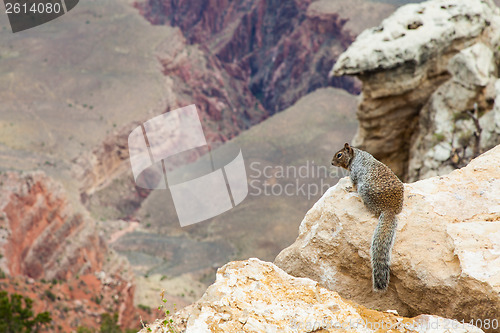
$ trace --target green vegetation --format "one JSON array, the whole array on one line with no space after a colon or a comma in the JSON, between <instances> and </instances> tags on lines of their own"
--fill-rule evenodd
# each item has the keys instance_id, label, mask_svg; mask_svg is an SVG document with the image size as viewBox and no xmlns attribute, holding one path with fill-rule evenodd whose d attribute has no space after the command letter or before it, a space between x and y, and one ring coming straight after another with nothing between
<instances>
[{"instance_id":1,"label":"green vegetation","mask_svg":"<svg viewBox=\"0 0 500 333\"><path fill-rule=\"evenodd\" d=\"M98 305L100 305L103 298L103 295L97 295L92 297L91 296L91 300Z\"/></svg>"},{"instance_id":2,"label":"green vegetation","mask_svg":"<svg viewBox=\"0 0 500 333\"><path fill-rule=\"evenodd\" d=\"M79 326L76 331L78 333L94 333L91 329L86 327L80 326Z\"/></svg>"},{"instance_id":3,"label":"green vegetation","mask_svg":"<svg viewBox=\"0 0 500 333\"><path fill-rule=\"evenodd\" d=\"M164 295L164 291L162 291L161 295L160 293L162 303L158 308L159 312L163 310L165 315L165 319L163 320L162 324L166 329L167 327L167 332L174 333L178 332L177 331L173 326L173 320L171 316L170 312L166 307L167 300ZM174 303L174 307L175 309L175 305Z\"/></svg>"},{"instance_id":4,"label":"green vegetation","mask_svg":"<svg viewBox=\"0 0 500 333\"><path fill-rule=\"evenodd\" d=\"M136 333L139 329L128 329L122 330L118 324L118 313L112 313L114 314L105 313L101 315L101 325L99 330L97 331L93 329L87 327L81 326L77 328L76 332L79 333Z\"/></svg>"},{"instance_id":5,"label":"green vegetation","mask_svg":"<svg viewBox=\"0 0 500 333\"><path fill-rule=\"evenodd\" d=\"M140 305L139 303L138 308L148 313L149 315L151 312L151 308L149 306L141 304Z\"/></svg>"},{"instance_id":6,"label":"green vegetation","mask_svg":"<svg viewBox=\"0 0 500 333\"><path fill-rule=\"evenodd\" d=\"M0 291L0 332L11 333L38 332L41 327L51 322L52 320L49 312L44 312L40 313L35 316L32 310L33 301L29 298L18 294L9 295L6 291Z\"/></svg>"},{"instance_id":7,"label":"green vegetation","mask_svg":"<svg viewBox=\"0 0 500 333\"><path fill-rule=\"evenodd\" d=\"M123 332L120 328L117 323L118 321L118 315L116 312L112 315L106 313L102 315L101 316L101 324L99 332L102 333L133 333L137 332L137 329L125 329Z\"/></svg>"},{"instance_id":8,"label":"green vegetation","mask_svg":"<svg viewBox=\"0 0 500 333\"><path fill-rule=\"evenodd\" d=\"M122 333L122 332L121 328L117 325L118 319L118 313L115 312L113 315L111 315L107 313L101 315L101 322L100 333Z\"/></svg>"},{"instance_id":9,"label":"green vegetation","mask_svg":"<svg viewBox=\"0 0 500 333\"><path fill-rule=\"evenodd\" d=\"M58 298L56 296L51 290L47 289L46 291L45 289L44 295L53 302Z\"/></svg>"},{"instance_id":10,"label":"green vegetation","mask_svg":"<svg viewBox=\"0 0 500 333\"><path fill-rule=\"evenodd\" d=\"M158 306L158 310L164 312L165 318L162 322L162 326L167 330L165 331L171 333L175 333L179 332L175 329L172 317L170 312L167 308L167 300L164 295L165 291L163 290L160 295L162 303ZM153 331L149 325L145 325L141 319L141 322L148 332L149 332ZM174 302L173 307L174 305L174 310L176 310L176 306ZM139 308L141 308L141 305L139 305Z\"/></svg>"}]
</instances>

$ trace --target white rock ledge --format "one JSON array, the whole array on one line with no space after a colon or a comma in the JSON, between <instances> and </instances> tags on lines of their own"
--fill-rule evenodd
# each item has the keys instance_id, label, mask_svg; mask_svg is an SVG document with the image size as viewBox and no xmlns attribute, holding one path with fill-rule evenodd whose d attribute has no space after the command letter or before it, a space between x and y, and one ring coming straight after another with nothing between
<instances>
[{"instance_id":1,"label":"white rock ledge","mask_svg":"<svg viewBox=\"0 0 500 333\"><path fill-rule=\"evenodd\" d=\"M369 71L393 68L407 62L422 63L448 47L455 41L461 41L471 39L478 36L490 23L491 15L498 15L498 9L490 0L458 0L454 1L442 0L433 0L422 3L405 5L401 7L389 17L378 27L366 30L360 34L352 45L339 58L332 70L332 75L358 74Z\"/></svg>"}]
</instances>

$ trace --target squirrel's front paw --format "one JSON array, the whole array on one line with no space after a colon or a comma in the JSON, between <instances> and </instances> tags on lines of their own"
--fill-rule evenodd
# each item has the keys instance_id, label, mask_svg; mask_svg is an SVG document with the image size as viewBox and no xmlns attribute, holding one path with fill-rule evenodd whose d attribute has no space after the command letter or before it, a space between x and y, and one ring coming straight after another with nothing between
<instances>
[{"instance_id":1,"label":"squirrel's front paw","mask_svg":"<svg viewBox=\"0 0 500 333\"><path fill-rule=\"evenodd\" d=\"M346 192L355 192L357 191L355 186L348 186L344 188Z\"/></svg>"}]
</instances>

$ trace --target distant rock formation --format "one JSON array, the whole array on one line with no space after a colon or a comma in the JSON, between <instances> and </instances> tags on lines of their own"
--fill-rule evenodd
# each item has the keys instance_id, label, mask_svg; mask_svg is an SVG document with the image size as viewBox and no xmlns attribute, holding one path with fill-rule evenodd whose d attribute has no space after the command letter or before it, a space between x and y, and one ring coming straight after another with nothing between
<instances>
[{"instance_id":1,"label":"distant rock formation","mask_svg":"<svg viewBox=\"0 0 500 333\"><path fill-rule=\"evenodd\" d=\"M352 93L359 92L359 83L351 78L329 78L327 74L339 55L353 40L356 34L371 25L376 24L394 9L392 5L360 0L324 1L299 0L285 1L244 0L228 1L205 1L203 6L194 6L187 0L147 0L136 2L136 7L152 24L165 24L179 28L190 46L180 47L177 58L185 60L173 62L177 68L173 69L160 58L165 67L165 74L170 76L178 84L194 90L193 99L203 112L213 117L228 109L238 113L238 108L246 108L245 118L237 121L249 121L260 117L259 108L254 108L255 102L270 115L283 110L295 103L299 98L321 87L332 86L346 89ZM166 44L171 53L180 45L169 40Z\"/></svg>"},{"instance_id":2,"label":"distant rock formation","mask_svg":"<svg viewBox=\"0 0 500 333\"><path fill-rule=\"evenodd\" d=\"M192 333L231 332L281 332L290 333L350 331L370 333L383 331L400 332L484 332L474 326L435 316L423 315L413 318L405 318L390 312L380 312L368 309L355 303L342 299L336 292L320 287L318 283L309 279L292 277L273 264L254 259L244 261L230 262L218 270L216 282L208 288L203 297L191 306L176 314L170 327L162 319L140 330L144 333L150 332L155 333L173 331Z\"/></svg>"},{"instance_id":3,"label":"distant rock formation","mask_svg":"<svg viewBox=\"0 0 500 333\"><path fill-rule=\"evenodd\" d=\"M21 275L37 279L66 279L72 276L101 270L106 252L107 246L95 231L95 221L80 214L75 214L69 206L64 191L61 186L47 176L42 172L34 172L22 174L11 172L0 175L3 189L0 193L1 231L4 235L0 241L5 254L1 261L1 268L12 275Z\"/></svg>"},{"instance_id":4,"label":"distant rock formation","mask_svg":"<svg viewBox=\"0 0 500 333\"><path fill-rule=\"evenodd\" d=\"M23 173L9 172L0 174L0 269L13 281L5 290L30 295L28 289L40 298L35 305L53 313L54 322L70 330L75 330L80 324L96 328L99 315L109 311L118 313L120 322L125 328L137 324L137 312L133 303L134 293L133 276L127 261L110 250L100 235L94 220L85 214L75 213L68 200L62 186L40 171ZM64 281L61 287L46 288L43 281L50 281L54 284ZM42 298L42 294L50 296Z\"/></svg>"},{"instance_id":5,"label":"distant rock formation","mask_svg":"<svg viewBox=\"0 0 500 333\"><path fill-rule=\"evenodd\" d=\"M401 315L412 316L422 313L429 313L468 322L472 319L483 321L500 317L500 204L500 145L475 159L467 166L444 176L431 178L405 185L405 200L403 210L399 217L396 239L392 255L391 278L387 293L381 294L372 292L370 260L370 242L377 220L365 207L357 193L347 192L346 187L352 184L348 178L344 178L335 186L329 189L307 214L302 222L297 240L277 256L275 264L294 276L311 278L329 289L337 291L341 296L369 307L383 310L396 309Z\"/></svg>"},{"instance_id":6,"label":"distant rock formation","mask_svg":"<svg viewBox=\"0 0 500 333\"><path fill-rule=\"evenodd\" d=\"M491 0L462 0L451 2L444 0L433 0L417 4L410 4L400 8L379 26L362 32L347 51L341 55L332 70L333 75L355 75L363 81L362 94L363 98L358 108L359 130L352 143L368 151L387 164L404 180L416 180L447 173L456 168L464 166L474 157L500 143L500 84L497 67L499 59L498 48L500 44L500 11Z\"/></svg>"}]
</instances>

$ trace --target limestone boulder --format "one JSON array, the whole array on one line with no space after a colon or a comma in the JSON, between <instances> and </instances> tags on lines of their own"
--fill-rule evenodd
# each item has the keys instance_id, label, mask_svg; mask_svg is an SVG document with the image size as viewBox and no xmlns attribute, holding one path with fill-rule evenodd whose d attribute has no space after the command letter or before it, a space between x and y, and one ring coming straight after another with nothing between
<instances>
[{"instance_id":1,"label":"limestone boulder","mask_svg":"<svg viewBox=\"0 0 500 333\"><path fill-rule=\"evenodd\" d=\"M492 329L491 323L500 317L500 167L500 145L474 159L470 164L447 175L434 177L405 185L404 206L399 216L396 239L392 254L391 279L386 293L376 293L372 291L370 259L370 243L377 219L367 210L356 192L349 192L345 189L352 184L349 178L342 178L338 184L329 189L307 214L301 224L298 239L276 257L275 264L293 276L311 278L330 290L335 290L343 297L357 302L368 307L381 310L396 309L400 315L411 316L428 313L467 322L474 320L483 324L483 328Z\"/></svg>"},{"instance_id":2,"label":"limestone boulder","mask_svg":"<svg viewBox=\"0 0 500 333\"><path fill-rule=\"evenodd\" d=\"M244 261L230 262L218 270L215 283L209 287L204 295L198 302L167 319L159 320L145 328L140 332L163 332L182 331L187 333L236 332L291 332L367 332L385 331L398 332L484 332L479 328L452 320L430 315L422 315L415 318L404 318L392 312L381 312L368 309L353 302L344 300L336 292L325 289L316 282L307 278L292 277L273 264L254 259Z\"/></svg>"}]
</instances>

